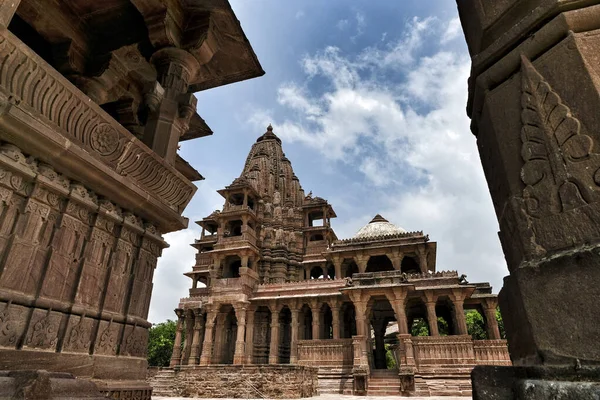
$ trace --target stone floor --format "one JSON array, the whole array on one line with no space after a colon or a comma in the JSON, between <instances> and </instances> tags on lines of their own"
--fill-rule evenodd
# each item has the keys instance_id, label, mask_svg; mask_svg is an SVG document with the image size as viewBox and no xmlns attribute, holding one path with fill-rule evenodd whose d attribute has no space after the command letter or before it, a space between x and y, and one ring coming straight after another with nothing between
<instances>
[{"instance_id":1,"label":"stone floor","mask_svg":"<svg viewBox=\"0 0 600 400\"><path fill-rule=\"evenodd\" d=\"M471 400L471 397L410 397L388 396L375 397L373 396L358 396L344 395L328 394L315 397L307 398L302 400L335 400L339 399L344 400L376 400L381 399L385 400L398 399L423 400ZM152 400L190 400L190 398L180 398L154 397L153 395ZM200 399L203 400L228 400L226 399Z\"/></svg>"}]
</instances>

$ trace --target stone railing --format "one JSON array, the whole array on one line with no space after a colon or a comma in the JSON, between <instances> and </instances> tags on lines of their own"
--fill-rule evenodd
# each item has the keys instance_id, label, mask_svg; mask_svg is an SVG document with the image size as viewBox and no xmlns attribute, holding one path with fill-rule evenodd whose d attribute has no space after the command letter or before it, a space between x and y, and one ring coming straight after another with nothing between
<instances>
[{"instance_id":1,"label":"stone railing","mask_svg":"<svg viewBox=\"0 0 600 400\"><path fill-rule=\"evenodd\" d=\"M326 243L322 244L320 241L319 244L313 244L311 245L309 241L309 245L306 248L306 255L318 255L328 250L328 244Z\"/></svg>"},{"instance_id":2,"label":"stone railing","mask_svg":"<svg viewBox=\"0 0 600 400\"><path fill-rule=\"evenodd\" d=\"M477 340L473 341L474 352L477 365L505 365L509 366L512 365L509 354L506 340L498 339L500 340Z\"/></svg>"},{"instance_id":3,"label":"stone railing","mask_svg":"<svg viewBox=\"0 0 600 400\"><path fill-rule=\"evenodd\" d=\"M348 366L352 365L354 356L352 339L328 339L324 340L304 340L298 341L298 363L302 365L306 365L318 367L335 367Z\"/></svg>"},{"instance_id":4,"label":"stone railing","mask_svg":"<svg viewBox=\"0 0 600 400\"><path fill-rule=\"evenodd\" d=\"M46 124L52 125L52 131L69 141L78 145L114 172L116 177L126 178L144 192L157 199L179 214L190 201L197 188L172 166L168 164L110 116L101 108L6 29L1 29L0 36L0 85L11 97L3 109L8 109L12 104L44 118ZM48 137L48 143L58 146L62 141Z\"/></svg>"},{"instance_id":5,"label":"stone railing","mask_svg":"<svg viewBox=\"0 0 600 400\"><path fill-rule=\"evenodd\" d=\"M228 244L238 242L245 241L255 246L257 245L256 235L255 235L254 231L248 229L240 235L234 236L223 237L220 243L224 244Z\"/></svg>"},{"instance_id":6,"label":"stone railing","mask_svg":"<svg viewBox=\"0 0 600 400\"><path fill-rule=\"evenodd\" d=\"M443 271L432 273L404 273L397 270L393 271L358 273L353 274L352 279L353 286L365 286L388 285L404 284L423 280L438 279L451 279L455 284L458 277L458 271ZM423 284L423 282L419 282L419 286Z\"/></svg>"},{"instance_id":7,"label":"stone railing","mask_svg":"<svg viewBox=\"0 0 600 400\"><path fill-rule=\"evenodd\" d=\"M217 240L218 236L216 233L212 233L214 234L206 234L202 237L200 239L196 239L195 242L196 243L207 243L213 242Z\"/></svg>"},{"instance_id":8,"label":"stone railing","mask_svg":"<svg viewBox=\"0 0 600 400\"><path fill-rule=\"evenodd\" d=\"M468 335L451 335L449 336L412 337L412 339L415 361L417 366L436 365L475 365L475 357L472 338Z\"/></svg>"},{"instance_id":9,"label":"stone railing","mask_svg":"<svg viewBox=\"0 0 600 400\"><path fill-rule=\"evenodd\" d=\"M238 292L245 289L250 290L254 290L258 283L258 274L249 268L245 267L240 267L240 278L224 278L211 280L211 284L210 288L211 292L220 292L225 293L234 292Z\"/></svg>"},{"instance_id":10,"label":"stone railing","mask_svg":"<svg viewBox=\"0 0 600 400\"><path fill-rule=\"evenodd\" d=\"M201 266L208 266L212 264L212 256L209 254L196 253L196 266L200 267Z\"/></svg>"},{"instance_id":11,"label":"stone railing","mask_svg":"<svg viewBox=\"0 0 600 400\"><path fill-rule=\"evenodd\" d=\"M190 288L189 291L189 295L193 297L199 297L208 296L209 294L209 288L207 287L204 287L200 288Z\"/></svg>"},{"instance_id":12,"label":"stone railing","mask_svg":"<svg viewBox=\"0 0 600 400\"><path fill-rule=\"evenodd\" d=\"M222 212L224 213L236 211L246 211L253 214L256 214L256 211L248 206L240 205L236 205L226 204L224 207Z\"/></svg>"}]
</instances>

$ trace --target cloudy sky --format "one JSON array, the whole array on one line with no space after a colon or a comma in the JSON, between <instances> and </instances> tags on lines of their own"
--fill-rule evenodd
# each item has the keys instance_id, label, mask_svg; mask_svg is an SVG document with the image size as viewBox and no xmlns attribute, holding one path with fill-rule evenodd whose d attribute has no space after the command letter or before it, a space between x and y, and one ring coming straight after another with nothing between
<instances>
[{"instance_id":1,"label":"cloudy sky","mask_svg":"<svg viewBox=\"0 0 600 400\"><path fill-rule=\"evenodd\" d=\"M232 6L266 73L264 77L198 93L198 111L215 133L212 137L186 142L180 152L207 180L198 183L198 192L184 213L194 222L222 207L224 201L215 191L231 183L241 171L250 146L270 122L283 142L284 149L305 191L330 200L338 216L332 223L339 238L349 237L378 213L407 230L422 230L438 243L437 270L457 270L468 275L469 282L490 281L497 293L507 272L497 235L498 227L465 110L470 64L454 2L446 0L329 0L231 0ZM173 310L181 297L185 297L192 281L181 274L192 269L195 251L189 244L201 234L197 225L191 222L188 230L172 233L165 237L172 247L165 250L156 270L149 320L155 323L174 318Z\"/></svg>"}]
</instances>

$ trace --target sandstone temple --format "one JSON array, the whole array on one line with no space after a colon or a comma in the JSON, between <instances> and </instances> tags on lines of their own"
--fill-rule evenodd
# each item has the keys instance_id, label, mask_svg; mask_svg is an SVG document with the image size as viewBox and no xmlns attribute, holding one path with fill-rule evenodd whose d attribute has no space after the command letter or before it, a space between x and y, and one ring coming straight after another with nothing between
<instances>
[{"instance_id":1,"label":"sandstone temple","mask_svg":"<svg viewBox=\"0 0 600 400\"><path fill-rule=\"evenodd\" d=\"M471 394L469 374L475 365L510 365L506 341L501 339L496 318L497 299L488 283L469 283L455 271L436 271L436 244L423 232L408 232L377 215L351 238L339 240L330 224L336 213L328 201L304 192L278 137L270 126L252 147L239 177L219 192L224 199L224 206L197 223L202 227L202 235L193 245L198 251L193 269L186 274L192 282L188 297L182 299L176 312L178 318L176 339L171 361L172 370L161 373L169 379L158 386L157 393L169 386L178 393L205 397L215 393L245 390L253 374L278 383L276 374L290 374L290 382L299 376L298 385L318 379L319 392L382 395L416 394L425 395L448 394L458 395ZM473 340L467 331L464 312L468 309L477 309L486 320L487 340ZM258 388L272 396L287 396L282 383ZM411 327L420 320L428 326L429 336L411 336ZM227 375L227 387L216 389L211 380L218 380ZM312 388L303 387L292 393L298 396L313 394ZM388 369L386 360L390 348L396 367ZM437 325L439 317L447 323L446 332L442 335Z\"/></svg>"},{"instance_id":2,"label":"sandstone temple","mask_svg":"<svg viewBox=\"0 0 600 400\"><path fill-rule=\"evenodd\" d=\"M189 221L181 215L197 189L192 182L203 177L177 153L180 142L213 134L197 111L194 93L265 74L227 0L196 1L172 0L0 0L0 398L54 399L107 397L149 400L152 389L146 381L148 328L147 317L157 259L167 245L161 234L186 228Z\"/></svg>"}]
</instances>

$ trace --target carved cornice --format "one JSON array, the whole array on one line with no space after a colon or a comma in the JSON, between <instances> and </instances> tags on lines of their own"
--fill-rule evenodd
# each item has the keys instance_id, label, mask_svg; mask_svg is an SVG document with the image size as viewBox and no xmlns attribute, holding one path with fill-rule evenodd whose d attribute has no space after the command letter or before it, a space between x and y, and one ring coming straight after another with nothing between
<instances>
[{"instance_id":1,"label":"carved cornice","mask_svg":"<svg viewBox=\"0 0 600 400\"><path fill-rule=\"evenodd\" d=\"M0 32L0 88L12 98L12 106L17 106L32 114L41 116L44 123L51 126L53 132L61 135L68 141L76 144L122 177L124 186L135 185L146 193L145 197L151 197L179 215L191 199L197 188L170 165L165 165L164 161L113 119L37 55L4 28ZM5 113L11 108L10 104L3 108Z\"/></svg>"}]
</instances>

